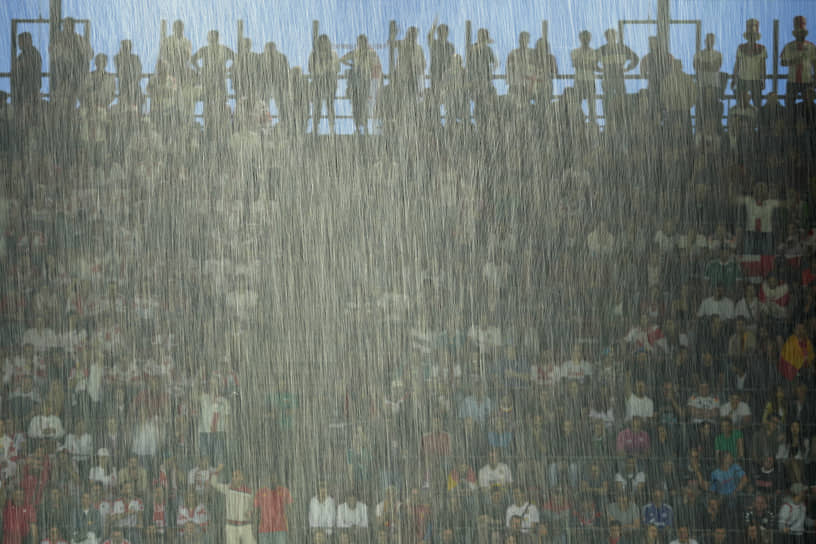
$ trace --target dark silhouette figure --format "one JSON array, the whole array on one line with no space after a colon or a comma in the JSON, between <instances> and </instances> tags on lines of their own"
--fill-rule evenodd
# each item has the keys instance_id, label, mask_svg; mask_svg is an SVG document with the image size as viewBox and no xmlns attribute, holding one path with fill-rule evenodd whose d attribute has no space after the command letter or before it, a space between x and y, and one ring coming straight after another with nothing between
<instances>
[{"instance_id":1,"label":"dark silhouette figure","mask_svg":"<svg viewBox=\"0 0 816 544\"><path fill-rule=\"evenodd\" d=\"M471 46L468 53L467 64L468 81L474 106L474 111L477 123L485 122L495 105L496 97L496 91L492 81L492 77L498 64L497 58L489 45L493 43L487 29L482 28L477 31L477 42Z\"/></svg>"},{"instance_id":2,"label":"dark silhouette figure","mask_svg":"<svg viewBox=\"0 0 816 544\"><path fill-rule=\"evenodd\" d=\"M227 89L226 84L227 64L234 61L234 52L229 48L219 43L219 31L211 30L207 37L208 44L200 49L192 56L191 61L194 67L198 70L199 82L202 88L204 108L205 125L210 133L222 125L226 118L226 105Z\"/></svg>"},{"instance_id":3,"label":"dark silhouette figure","mask_svg":"<svg viewBox=\"0 0 816 544\"><path fill-rule=\"evenodd\" d=\"M93 56L93 51L87 39L75 32L75 20L68 18L63 21L63 28L56 35L50 46L51 74L50 86L52 98L59 108L70 111L75 109L80 95L85 87L85 83L89 72L89 64Z\"/></svg>"},{"instance_id":4,"label":"dark silhouette figure","mask_svg":"<svg viewBox=\"0 0 816 544\"><path fill-rule=\"evenodd\" d=\"M42 75L42 59L40 53L33 45L31 33L25 32L18 35L18 42L20 49L20 54L12 61L11 78L11 84L12 98L15 104L21 106L25 111L30 109L40 101L40 94Z\"/></svg>"},{"instance_id":5,"label":"dark silhouette figure","mask_svg":"<svg viewBox=\"0 0 816 544\"><path fill-rule=\"evenodd\" d=\"M428 34L428 45L430 57L430 86L429 103L434 115L438 118L440 105L444 103L448 107L444 93L445 81L454 60L455 49L452 43L448 40L449 30L448 26L444 24L438 25L434 24Z\"/></svg>"},{"instance_id":6,"label":"dark silhouette figure","mask_svg":"<svg viewBox=\"0 0 816 544\"><path fill-rule=\"evenodd\" d=\"M285 104L285 97L287 92L289 80L289 63L287 57L277 49L275 42L269 42L265 44L263 55L260 60L261 64L261 71L266 84L264 92L264 99L267 103L271 100L273 100L278 111L279 119L280 123L286 124L285 114L288 110Z\"/></svg>"},{"instance_id":7,"label":"dark silhouette figure","mask_svg":"<svg viewBox=\"0 0 816 544\"><path fill-rule=\"evenodd\" d=\"M165 64L168 75L173 78L180 84L186 84L191 80L192 74L191 60L192 48L190 41L183 35L184 26L182 21L178 20L173 23L173 34L165 38L161 43L159 57Z\"/></svg>"},{"instance_id":8,"label":"dark silhouette figure","mask_svg":"<svg viewBox=\"0 0 816 544\"><path fill-rule=\"evenodd\" d=\"M142 65L138 56L132 53L132 44L130 40L122 40L120 46L120 51L114 57L114 63L117 72L119 88L119 103L122 109L139 113L141 109L143 101L143 96L141 87Z\"/></svg>"},{"instance_id":9,"label":"dark silhouette figure","mask_svg":"<svg viewBox=\"0 0 816 544\"><path fill-rule=\"evenodd\" d=\"M312 99L313 133L316 137L318 130L318 126L324 101L326 103L330 132L334 134L335 122L334 100L336 95L339 66L339 60L327 35L323 34L318 37L309 58L308 65L309 71L312 77Z\"/></svg>"},{"instance_id":10,"label":"dark silhouette figure","mask_svg":"<svg viewBox=\"0 0 816 544\"><path fill-rule=\"evenodd\" d=\"M610 29L605 32L606 43L598 51L599 70L602 74L603 99L604 115L607 123L613 124L623 116L625 96L626 92L624 74L637 66L640 58L631 49L619 41L615 30Z\"/></svg>"},{"instance_id":11,"label":"dark silhouette figure","mask_svg":"<svg viewBox=\"0 0 816 544\"><path fill-rule=\"evenodd\" d=\"M357 39L356 48L342 57L340 61L350 67L347 80L348 95L351 101L353 118L356 132L363 134L367 132L369 101L371 97L372 82L379 80L382 71L380 62L375 51L369 47L368 40L365 35L360 35Z\"/></svg>"}]
</instances>

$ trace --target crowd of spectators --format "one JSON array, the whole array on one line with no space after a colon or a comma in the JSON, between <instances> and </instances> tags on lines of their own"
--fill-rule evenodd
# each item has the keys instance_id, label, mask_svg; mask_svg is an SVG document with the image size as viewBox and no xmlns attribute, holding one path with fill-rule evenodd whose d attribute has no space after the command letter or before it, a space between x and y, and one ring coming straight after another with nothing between
<instances>
[{"instance_id":1,"label":"crowd of spectators","mask_svg":"<svg viewBox=\"0 0 816 544\"><path fill-rule=\"evenodd\" d=\"M655 41L642 60L610 30L598 50L584 31L574 52L575 84L556 98L551 82L558 69L545 40L530 48L527 32L507 60L508 94L499 96L491 80L498 64L485 28L462 58L449 42L445 24L429 29L429 68L414 26L398 42L388 85L365 35L341 58L320 35L304 74L271 43L256 54L247 40L234 54L211 30L206 47L195 52L176 21L143 94L141 62L126 39L114 58L115 74L67 19L51 46L50 97L41 99L41 58L25 32L12 68L12 104L2 103L0 309L2 382L0 452L3 542L274 542L533 543L802 542L812 536L816 487L816 414L813 338L816 333L814 45L806 41L806 21L798 16L781 64L789 67L786 98L763 93L766 54L756 21L749 19L732 74L724 74L713 34L695 58L693 77ZM324 105L332 131L340 65L346 65L356 133L381 132L372 138L316 137ZM649 87L627 95L623 74L639 65ZM603 128L596 121L596 76L602 80ZM724 112L724 90L731 79L738 104ZM237 99L228 107L228 76ZM202 102L203 125L193 116ZM306 137L311 106L313 136Z\"/></svg>"}]
</instances>

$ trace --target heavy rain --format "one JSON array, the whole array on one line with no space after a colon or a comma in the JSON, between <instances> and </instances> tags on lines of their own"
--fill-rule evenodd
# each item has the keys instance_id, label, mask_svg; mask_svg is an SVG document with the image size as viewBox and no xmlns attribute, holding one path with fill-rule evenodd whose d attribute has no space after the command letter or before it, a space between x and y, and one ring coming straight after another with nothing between
<instances>
[{"instance_id":1,"label":"heavy rain","mask_svg":"<svg viewBox=\"0 0 816 544\"><path fill-rule=\"evenodd\" d=\"M0 23L11 29L0 52L0 157L0 510L3 544L273 543L646 544L805 543L816 536L816 371L812 339L816 333L816 46L807 40L812 2L659 0L534 2L341 0L264 3L104 2L97 0L14 1L0 7Z\"/></svg>"}]
</instances>

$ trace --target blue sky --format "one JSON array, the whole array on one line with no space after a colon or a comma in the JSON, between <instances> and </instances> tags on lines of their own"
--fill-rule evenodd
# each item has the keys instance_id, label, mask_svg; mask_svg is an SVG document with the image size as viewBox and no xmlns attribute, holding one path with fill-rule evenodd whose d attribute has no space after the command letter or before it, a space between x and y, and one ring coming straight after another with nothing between
<instances>
[{"instance_id":1,"label":"blue sky","mask_svg":"<svg viewBox=\"0 0 816 544\"><path fill-rule=\"evenodd\" d=\"M118 0L63 0L64 15L92 19L91 43L96 52L105 52L112 58L121 39L131 38L146 70L152 71L158 52L160 21L181 18L186 22L186 33L196 47L203 45L207 31L214 28L220 30L223 43L235 47L238 20L243 18L245 35L253 40L253 48L260 51L266 41L276 41L293 65L305 65L310 47L312 19L320 20L321 28L336 44L352 43L358 34L366 33L373 44L386 42L389 19L397 20L401 31L412 25L418 26L423 37L435 18L449 25L453 42L459 52L464 50L465 21L470 18L474 28L487 27L495 41L495 51L502 61L500 71L504 72L504 60L522 30L530 31L534 40L540 35L541 20L548 19L550 43L562 72L570 72L569 50L577 46L577 33L585 28L594 34L593 46L601 46L603 29L616 26L619 19L655 18L657 0L583 0L544 2L540 0L361 0L145 0L141 2ZM746 18L759 18L762 40L771 52L773 18L779 18L782 44L791 39L792 17L797 14L812 14L811 23L816 24L816 2L808 0L671 0L673 17L679 19L702 19L703 33L714 32L718 37L718 46L726 59L724 69L730 71L736 46L740 43ZM0 3L0 23L6 34L0 41L0 71L7 72L10 66L10 23L12 18L48 17L48 0L7 0ZM695 43L693 25L672 28L672 51L690 72ZM654 34L654 26L627 27L625 41L639 54L646 53L648 36ZM47 63L47 25L34 25L24 29L31 31ZM380 49L384 66L387 71L387 49ZM0 88L8 90L8 79L0 79Z\"/></svg>"}]
</instances>

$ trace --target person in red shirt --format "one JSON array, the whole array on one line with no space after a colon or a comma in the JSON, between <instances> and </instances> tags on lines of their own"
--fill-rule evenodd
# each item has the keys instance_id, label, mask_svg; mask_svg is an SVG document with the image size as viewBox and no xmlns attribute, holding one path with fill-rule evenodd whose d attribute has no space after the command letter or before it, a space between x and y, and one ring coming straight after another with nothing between
<instances>
[{"instance_id":1,"label":"person in red shirt","mask_svg":"<svg viewBox=\"0 0 816 544\"><path fill-rule=\"evenodd\" d=\"M3 513L3 542L10 544L21 544L27 541L30 535L31 541L37 541L36 510L34 506L25 503L25 497L22 489L16 488L13 493L11 500L7 502L6 506Z\"/></svg>"},{"instance_id":2,"label":"person in red shirt","mask_svg":"<svg viewBox=\"0 0 816 544\"><path fill-rule=\"evenodd\" d=\"M273 472L269 478L269 487L262 487L255 493L254 504L259 520L258 531L258 538L259 544L286 544L287 540L288 524L286 514L286 508L293 503L289 489L279 484L276 476Z\"/></svg>"}]
</instances>

